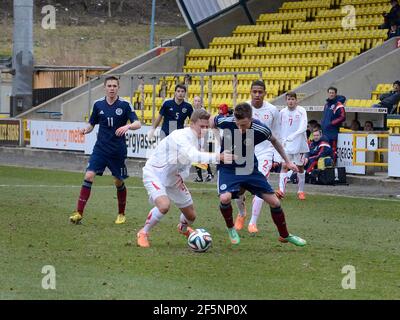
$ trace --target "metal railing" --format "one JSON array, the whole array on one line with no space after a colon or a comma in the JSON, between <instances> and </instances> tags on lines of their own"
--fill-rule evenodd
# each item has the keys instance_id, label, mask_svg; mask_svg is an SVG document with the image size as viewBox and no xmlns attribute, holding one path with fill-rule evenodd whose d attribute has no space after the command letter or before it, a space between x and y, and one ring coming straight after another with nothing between
<instances>
[{"instance_id":1,"label":"metal railing","mask_svg":"<svg viewBox=\"0 0 400 320\"><path fill-rule=\"evenodd\" d=\"M208 110L211 114L212 105L213 87L213 81L212 77L217 76L233 76L232 83L232 101L234 106L236 103L238 94L237 90L238 86L238 76L243 75L255 75L258 79L262 79L262 71L255 71L253 72L200 72L184 73L180 72L172 73L143 73L121 74L107 74L96 76L91 76L92 79L103 79L110 76L114 76L123 81L129 81L130 102L132 102L134 93L135 91L140 93L140 100L137 105L136 111L140 111L140 118L142 122L145 122L145 97L144 87L146 83L152 85L152 103L151 107L152 111L152 122L154 122L156 115L156 97L158 97L156 86L161 83L161 98L166 99L166 77L173 77L175 80L175 84L182 83L182 77L187 89L186 94L188 95L191 84L191 80L195 77L200 78L200 95L199 93L202 105L205 100L206 94L204 89L206 85L208 86L207 99ZM89 116L92 106L92 94L91 81L88 81L88 114Z\"/></svg>"},{"instance_id":2,"label":"metal railing","mask_svg":"<svg viewBox=\"0 0 400 320\"><path fill-rule=\"evenodd\" d=\"M382 148L378 146L383 143L381 143L381 138L386 139L390 138L388 133L353 133L353 160L352 162L353 166L359 165L360 166L384 167L388 167L388 163L380 162L382 153L388 153L388 148ZM376 154L375 158L375 162L357 162L357 152L373 152ZM357 138L362 137L366 138L366 148L357 148Z\"/></svg>"}]
</instances>

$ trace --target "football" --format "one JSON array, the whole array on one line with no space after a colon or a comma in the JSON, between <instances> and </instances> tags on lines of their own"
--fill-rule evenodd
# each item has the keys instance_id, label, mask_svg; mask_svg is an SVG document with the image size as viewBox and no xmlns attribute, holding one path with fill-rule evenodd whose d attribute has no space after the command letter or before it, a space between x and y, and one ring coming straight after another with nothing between
<instances>
[{"instance_id":1,"label":"football","mask_svg":"<svg viewBox=\"0 0 400 320\"><path fill-rule=\"evenodd\" d=\"M192 251L197 252L204 252L208 250L211 247L212 243L212 238L209 232L204 229L196 229L189 235L188 240L188 245L191 249Z\"/></svg>"}]
</instances>

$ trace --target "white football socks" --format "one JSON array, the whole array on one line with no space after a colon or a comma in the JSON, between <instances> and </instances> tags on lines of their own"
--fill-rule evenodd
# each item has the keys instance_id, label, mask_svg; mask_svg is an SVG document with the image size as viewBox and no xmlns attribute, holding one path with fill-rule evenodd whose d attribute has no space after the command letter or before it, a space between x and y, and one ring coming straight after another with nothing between
<instances>
[{"instance_id":1,"label":"white football socks","mask_svg":"<svg viewBox=\"0 0 400 320\"><path fill-rule=\"evenodd\" d=\"M245 195L243 194L244 195L240 195L239 198L235 200L239 211L239 215L243 217L244 216L246 215L245 206Z\"/></svg>"},{"instance_id":2,"label":"white football socks","mask_svg":"<svg viewBox=\"0 0 400 320\"><path fill-rule=\"evenodd\" d=\"M187 227L192 225L194 221L190 220L185 217L183 213L181 213L180 218L180 229L182 232L186 232L187 231Z\"/></svg>"},{"instance_id":3,"label":"white football socks","mask_svg":"<svg viewBox=\"0 0 400 320\"><path fill-rule=\"evenodd\" d=\"M301 173L297 173L298 179L298 192L304 192L305 180L305 172Z\"/></svg>"},{"instance_id":4,"label":"white football socks","mask_svg":"<svg viewBox=\"0 0 400 320\"><path fill-rule=\"evenodd\" d=\"M287 173L283 172L281 172L279 176L280 180L279 178L279 190L283 193L285 193L286 189L287 177Z\"/></svg>"},{"instance_id":5,"label":"white football socks","mask_svg":"<svg viewBox=\"0 0 400 320\"><path fill-rule=\"evenodd\" d=\"M147 233L164 217L164 214L161 213L157 207L154 207L149 213L149 214L147 217L145 224L143 228L143 231Z\"/></svg>"},{"instance_id":6,"label":"white football socks","mask_svg":"<svg viewBox=\"0 0 400 320\"><path fill-rule=\"evenodd\" d=\"M254 196L252 206L252 216L249 224L257 224L257 221L263 206L264 200L256 196Z\"/></svg>"}]
</instances>

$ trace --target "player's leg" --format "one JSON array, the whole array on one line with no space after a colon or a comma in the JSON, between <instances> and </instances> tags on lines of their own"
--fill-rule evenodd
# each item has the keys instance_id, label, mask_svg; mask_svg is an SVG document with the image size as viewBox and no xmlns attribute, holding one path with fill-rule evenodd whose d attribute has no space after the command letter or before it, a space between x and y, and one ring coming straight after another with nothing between
<instances>
[{"instance_id":1,"label":"player's leg","mask_svg":"<svg viewBox=\"0 0 400 320\"><path fill-rule=\"evenodd\" d=\"M137 244L141 247L150 247L149 239L149 234L152 228L160 222L169 210L170 206L170 201L166 194L158 197L153 201L155 205L149 212L144 225L142 229L141 228L137 234Z\"/></svg>"},{"instance_id":2,"label":"player's leg","mask_svg":"<svg viewBox=\"0 0 400 320\"><path fill-rule=\"evenodd\" d=\"M89 198L91 193L91 188L94 181L95 173L96 172L91 171L87 171L85 174L83 183L80 192L79 197L77 203L76 211L70 217L70 222L75 224L79 224L82 221L84 209Z\"/></svg>"},{"instance_id":3,"label":"player's leg","mask_svg":"<svg viewBox=\"0 0 400 320\"><path fill-rule=\"evenodd\" d=\"M206 178L206 182L207 182L211 181L214 177L213 173L212 172L210 164L207 164L207 172L208 174Z\"/></svg>"},{"instance_id":4,"label":"player's leg","mask_svg":"<svg viewBox=\"0 0 400 320\"><path fill-rule=\"evenodd\" d=\"M197 176L195 180L193 181L198 182L203 182L202 169L196 166L195 168L196 170Z\"/></svg>"},{"instance_id":5,"label":"player's leg","mask_svg":"<svg viewBox=\"0 0 400 320\"><path fill-rule=\"evenodd\" d=\"M235 222L234 226L236 230L242 230L243 226L244 226L245 220L247 214L246 210L246 206L245 202L246 198L244 192L245 194L245 190L244 189L240 191L240 192L237 199L235 199L236 204L238 208L238 214L235 220Z\"/></svg>"},{"instance_id":6,"label":"player's leg","mask_svg":"<svg viewBox=\"0 0 400 320\"><path fill-rule=\"evenodd\" d=\"M230 240L232 244L240 244L240 238L234 226L233 216L232 211L233 213L231 202L234 193L237 196L240 192L240 182L241 176L236 176L234 170L233 172L221 169L218 171L218 175L217 186L219 195L220 205L220 211L225 221Z\"/></svg>"},{"instance_id":7,"label":"player's leg","mask_svg":"<svg viewBox=\"0 0 400 320\"><path fill-rule=\"evenodd\" d=\"M225 221L227 228L228 233L231 243L236 245L240 243L240 238L234 226L231 201L232 199L232 193L228 192L225 192L219 195L220 203L220 211Z\"/></svg>"},{"instance_id":8,"label":"player's leg","mask_svg":"<svg viewBox=\"0 0 400 320\"><path fill-rule=\"evenodd\" d=\"M91 193L91 188L94 181L96 175L102 175L104 171L107 164L104 157L93 152L89 160L87 168L85 173L84 180L82 185L77 203L76 211L69 218L71 223L78 224L81 222L83 216L84 210Z\"/></svg>"},{"instance_id":9,"label":"player's leg","mask_svg":"<svg viewBox=\"0 0 400 320\"><path fill-rule=\"evenodd\" d=\"M266 203L268 203L270 207L271 215L272 219L276 226L280 235L279 240L284 243L289 242L298 246L304 246L307 242L300 237L290 234L287 229L287 225L284 212L281 206L280 201L277 196L273 193L262 193L262 197Z\"/></svg>"},{"instance_id":10,"label":"player's leg","mask_svg":"<svg viewBox=\"0 0 400 320\"><path fill-rule=\"evenodd\" d=\"M114 183L116 187L117 192L118 206L118 213L117 217L115 221L116 224L122 224L126 222L125 211L127 195L127 190L125 185L124 180L129 177L127 173L127 168L125 164L125 158L121 157L122 158L118 158L108 159L107 165L111 172L114 178Z\"/></svg>"},{"instance_id":11,"label":"player's leg","mask_svg":"<svg viewBox=\"0 0 400 320\"><path fill-rule=\"evenodd\" d=\"M165 214L169 211L170 205L170 199L168 198L166 190L157 175L152 172L144 167L143 170L143 182L146 189L148 193L150 202L155 205L149 212L144 225L142 229L141 228L137 234L137 244L141 247L149 247L150 245L148 238L150 230L159 222L161 221Z\"/></svg>"},{"instance_id":12,"label":"player's leg","mask_svg":"<svg viewBox=\"0 0 400 320\"><path fill-rule=\"evenodd\" d=\"M190 227L194 222L196 218L196 215L191 194L181 178L174 186L168 187L166 188L167 194L170 200L180 209L181 213L179 222L177 226L178 232L186 237L188 237L193 230Z\"/></svg>"},{"instance_id":13,"label":"player's leg","mask_svg":"<svg viewBox=\"0 0 400 320\"><path fill-rule=\"evenodd\" d=\"M196 215L195 210L193 204L190 205L183 208L180 208L181 213L180 217L180 221L178 225L178 232L182 234L187 238L193 231L192 227L191 226L194 222L196 218Z\"/></svg>"},{"instance_id":14,"label":"player's leg","mask_svg":"<svg viewBox=\"0 0 400 320\"><path fill-rule=\"evenodd\" d=\"M298 189L297 196L299 200L305 200L306 198L304 190L305 184L305 173L304 166L298 166L299 172L297 173L298 179Z\"/></svg>"},{"instance_id":15,"label":"player's leg","mask_svg":"<svg viewBox=\"0 0 400 320\"><path fill-rule=\"evenodd\" d=\"M264 200L258 196L254 196L252 203L252 216L249 223L248 227L248 231L252 234L254 234L258 232L257 223L258 218L262 210L263 204L264 204ZM273 154L271 153L272 154L268 154L263 158L259 159L259 165L258 170L264 175L266 179L268 179L273 162Z\"/></svg>"},{"instance_id":16,"label":"player's leg","mask_svg":"<svg viewBox=\"0 0 400 320\"><path fill-rule=\"evenodd\" d=\"M116 220L115 221L116 224L122 224L126 222L125 212L127 195L127 189L123 180L118 179L114 177L114 183L116 187L117 192L118 206L118 215Z\"/></svg>"},{"instance_id":17,"label":"player's leg","mask_svg":"<svg viewBox=\"0 0 400 320\"><path fill-rule=\"evenodd\" d=\"M276 194L278 198L283 199L286 191L286 186L288 178L287 175L288 169L285 163L283 162L282 161L281 171L279 177L279 187L277 191L276 190Z\"/></svg>"}]
</instances>

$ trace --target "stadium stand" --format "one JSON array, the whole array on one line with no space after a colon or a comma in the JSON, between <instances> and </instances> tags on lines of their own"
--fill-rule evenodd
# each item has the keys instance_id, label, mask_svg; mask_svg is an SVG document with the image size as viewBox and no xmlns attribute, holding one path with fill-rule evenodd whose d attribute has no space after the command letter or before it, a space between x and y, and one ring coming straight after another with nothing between
<instances>
[{"instance_id":1,"label":"stadium stand","mask_svg":"<svg viewBox=\"0 0 400 320\"><path fill-rule=\"evenodd\" d=\"M267 84L267 99L270 100L287 91L292 90L306 81L316 77L370 49L383 43L387 36L387 31L377 28L382 22L382 13L391 9L387 0L307 0L292 2L286 0L277 12L261 14L257 19L255 25L238 25L230 36L213 38L207 49L191 49L187 56L183 72L222 72L257 71L262 72L262 78ZM216 107L221 102L229 104L233 102L233 76L212 76L212 112L217 112ZM172 96L174 86L179 79L164 79L164 92L158 87L155 92L157 96L156 103L157 112L161 105L160 97ZM238 99L248 99L250 81L259 78L255 75L251 77L238 77L237 88ZM191 101L195 95L200 95L200 78L192 77L188 83L188 99ZM369 107L377 101L374 95L370 100L350 99L346 105L357 107ZM144 90L144 107L147 112L152 102L152 92ZM357 15L352 21L348 11L342 9L349 4L357 10ZM142 104L142 96L139 91L134 94L134 101ZM204 78L203 94L207 94L209 89ZM207 100L204 106L208 106Z\"/></svg>"},{"instance_id":2,"label":"stadium stand","mask_svg":"<svg viewBox=\"0 0 400 320\"><path fill-rule=\"evenodd\" d=\"M393 88L393 84L389 83L382 83L377 85L374 91L372 91L371 95L371 99L356 99L352 98L347 100L346 102L346 106L353 107L360 107L364 108L368 107L372 107L373 104L377 104L380 102L379 97L382 94L392 90ZM398 109L396 113L400 113L398 111Z\"/></svg>"}]
</instances>

